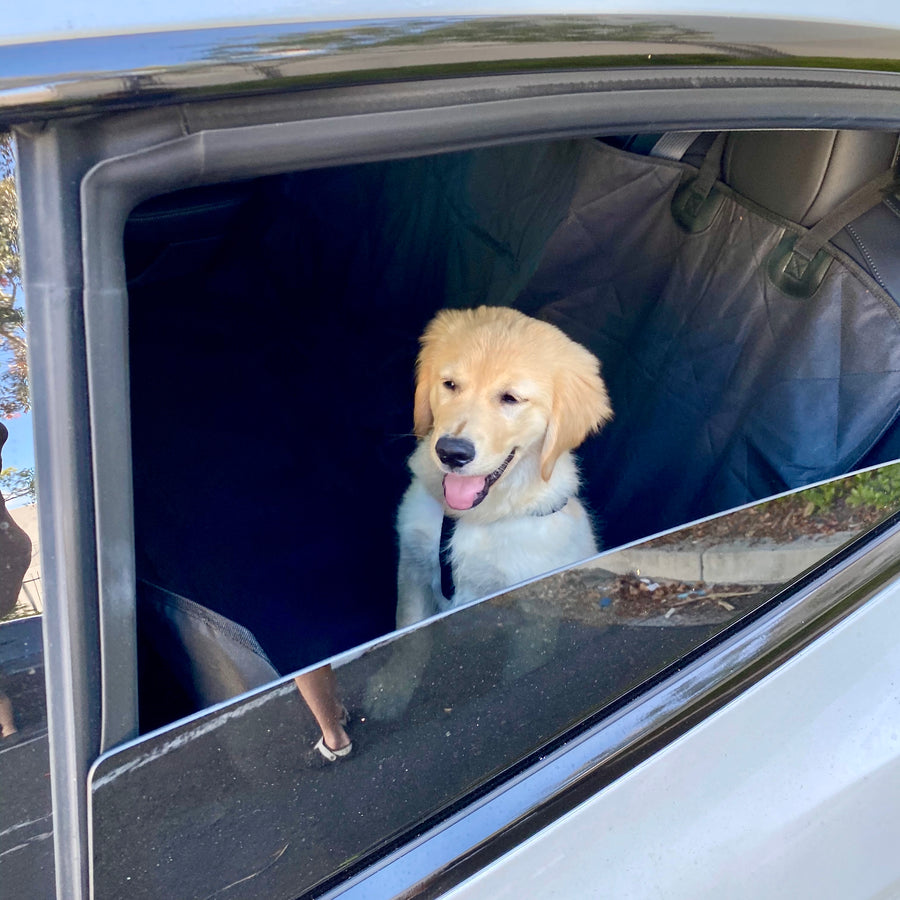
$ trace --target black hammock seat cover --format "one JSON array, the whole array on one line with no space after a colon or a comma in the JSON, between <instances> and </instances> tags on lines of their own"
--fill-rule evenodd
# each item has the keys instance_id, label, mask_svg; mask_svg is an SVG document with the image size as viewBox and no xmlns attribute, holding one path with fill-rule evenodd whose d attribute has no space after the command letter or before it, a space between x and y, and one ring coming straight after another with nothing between
<instances>
[{"instance_id":1,"label":"black hammock seat cover","mask_svg":"<svg viewBox=\"0 0 900 900\"><path fill-rule=\"evenodd\" d=\"M395 510L408 480L416 336L439 307L508 304L554 323L597 354L609 387L615 419L580 450L585 495L607 548L759 498L845 472L861 461L896 419L900 393L900 318L895 301L838 250L818 291L803 300L788 296L766 278L766 260L786 232L803 230L717 186L721 201L711 225L692 235L675 223L670 206L681 181L696 171L686 164L634 155L589 139L501 148L265 178L241 185L210 188L205 209L241 197L208 233L166 234L172 215L138 214L126 229L130 290L135 506L139 576L249 628L278 671L288 672L392 629L396 596ZM147 266L157 244L166 250Z\"/></svg>"},{"instance_id":2,"label":"black hammock seat cover","mask_svg":"<svg viewBox=\"0 0 900 900\"><path fill-rule=\"evenodd\" d=\"M587 496L602 520L607 544L615 545L731 507L846 472L860 461L896 418L900 396L900 312L895 301L847 259L833 259L824 280L811 297L789 297L767 277L767 263L790 223L747 205L721 185L722 202L712 223L696 235L682 231L669 210L685 169L679 164L621 153L597 142L584 142L571 210L549 241L538 271L518 301L520 308L551 321L593 350L602 361L616 419L582 454Z\"/></svg>"}]
</instances>

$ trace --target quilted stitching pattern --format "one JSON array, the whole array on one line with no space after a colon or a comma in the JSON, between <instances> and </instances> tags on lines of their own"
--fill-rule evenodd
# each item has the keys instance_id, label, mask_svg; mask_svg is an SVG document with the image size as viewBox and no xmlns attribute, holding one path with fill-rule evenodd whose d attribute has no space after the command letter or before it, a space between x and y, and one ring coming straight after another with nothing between
<instances>
[{"instance_id":1,"label":"quilted stitching pattern","mask_svg":"<svg viewBox=\"0 0 900 900\"><path fill-rule=\"evenodd\" d=\"M900 325L891 299L876 293L856 269L835 259L821 288L808 301L789 298L765 279L765 259L783 235L787 223L765 218L728 196L711 228L691 236L678 230L668 208L682 172L670 164L586 143L572 211L547 244L543 261L521 301L586 344L601 358L617 418L583 452L588 498L605 524L606 543L615 544L743 503L844 472L860 460L897 413L900 390Z\"/></svg>"}]
</instances>

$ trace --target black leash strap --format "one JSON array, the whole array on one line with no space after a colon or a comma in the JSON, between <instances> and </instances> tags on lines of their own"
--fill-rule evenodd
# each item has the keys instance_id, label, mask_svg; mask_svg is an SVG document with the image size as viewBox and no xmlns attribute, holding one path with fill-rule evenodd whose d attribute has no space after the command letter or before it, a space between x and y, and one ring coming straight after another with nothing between
<instances>
[{"instance_id":1,"label":"black leash strap","mask_svg":"<svg viewBox=\"0 0 900 900\"><path fill-rule=\"evenodd\" d=\"M455 592L451 561L451 543L456 522L456 520L444 515L442 522L439 549L439 558L441 581L441 590L444 597L447 601L451 601Z\"/></svg>"}]
</instances>

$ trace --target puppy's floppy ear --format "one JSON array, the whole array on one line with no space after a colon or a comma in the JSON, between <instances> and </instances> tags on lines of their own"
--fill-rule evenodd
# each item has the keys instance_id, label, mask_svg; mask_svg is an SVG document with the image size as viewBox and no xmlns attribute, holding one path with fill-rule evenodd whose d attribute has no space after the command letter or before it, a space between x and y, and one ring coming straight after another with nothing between
<instances>
[{"instance_id":1,"label":"puppy's floppy ear","mask_svg":"<svg viewBox=\"0 0 900 900\"><path fill-rule=\"evenodd\" d=\"M431 365L427 360L427 355L424 348L417 363L417 373L414 403L414 432L417 438L424 438L432 428L434 420L430 400L430 396L433 378Z\"/></svg>"},{"instance_id":2,"label":"puppy's floppy ear","mask_svg":"<svg viewBox=\"0 0 900 900\"><path fill-rule=\"evenodd\" d=\"M425 437L432 428L434 420L430 400L430 396L435 376L434 367L435 347L447 333L449 327L459 314L457 311L441 310L428 324L420 339L421 348L416 365L416 385L414 403L414 433L419 438Z\"/></svg>"},{"instance_id":3,"label":"puppy's floppy ear","mask_svg":"<svg viewBox=\"0 0 900 900\"><path fill-rule=\"evenodd\" d=\"M581 352L577 365L567 367L557 372L554 382L554 394L550 418L541 453L541 475L546 482L551 477L555 464L562 453L577 447L591 434L612 418L612 412L605 384L599 373L599 364L596 358L584 348L579 346Z\"/></svg>"}]
</instances>

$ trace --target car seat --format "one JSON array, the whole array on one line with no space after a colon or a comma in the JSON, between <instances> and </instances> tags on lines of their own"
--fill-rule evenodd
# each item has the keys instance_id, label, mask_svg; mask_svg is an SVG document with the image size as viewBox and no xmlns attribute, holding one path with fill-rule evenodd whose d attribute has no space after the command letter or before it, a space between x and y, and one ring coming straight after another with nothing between
<instances>
[{"instance_id":1,"label":"car seat","mask_svg":"<svg viewBox=\"0 0 900 900\"><path fill-rule=\"evenodd\" d=\"M900 325L897 272L900 225L892 189L898 136L865 132L763 133L700 137L698 165L627 152L598 141L585 146L570 211L548 242L540 265L519 300L521 309L554 322L600 357L616 419L581 451L587 498L602 522L606 545L613 546L779 492L847 472L872 457L895 427L900 399Z\"/></svg>"}]
</instances>

